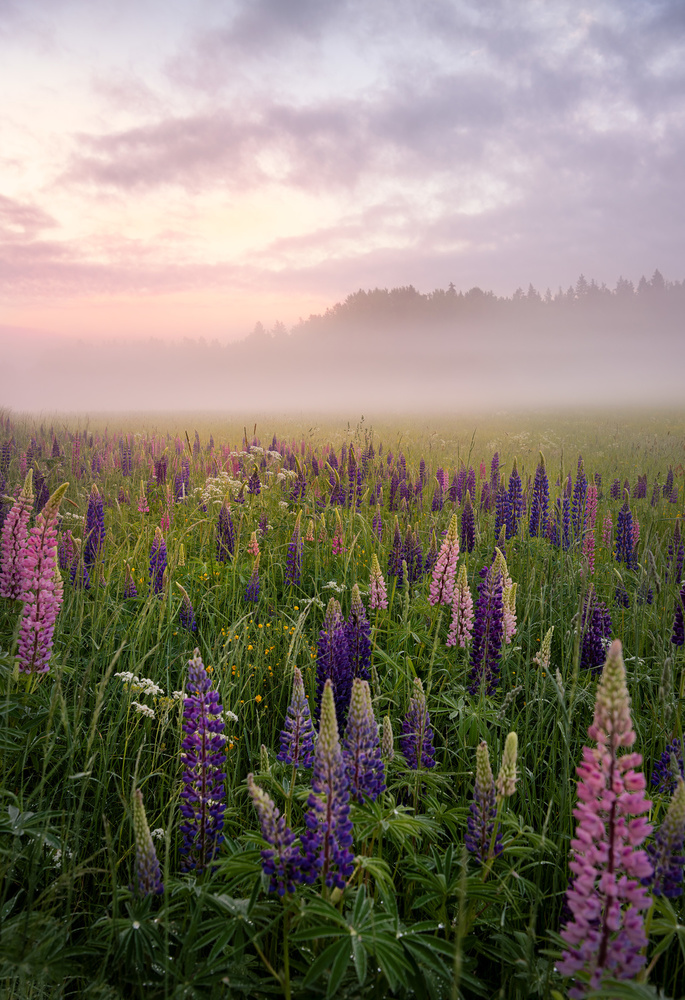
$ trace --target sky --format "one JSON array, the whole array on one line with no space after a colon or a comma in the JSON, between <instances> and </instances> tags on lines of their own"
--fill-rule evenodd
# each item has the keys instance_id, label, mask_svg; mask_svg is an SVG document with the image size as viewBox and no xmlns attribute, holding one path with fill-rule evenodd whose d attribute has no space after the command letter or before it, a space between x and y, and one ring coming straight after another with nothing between
<instances>
[{"instance_id":1,"label":"sky","mask_svg":"<svg viewBox=\"0 0 685 1000\"><path fill-rule=\"evenodd\" d=\"M247 335L257 322L293 324L363 288L412 285L424 292L453 283L462 291L477 286L506 296L531 282L542 291L573 284L581 272L613 287L620 275L635 281L658 268L671 281L685 278L685 4L679 0L185 0L0 0L0 331L97 338L204 337L224 343Z\"/></svg>"}]
</instances>

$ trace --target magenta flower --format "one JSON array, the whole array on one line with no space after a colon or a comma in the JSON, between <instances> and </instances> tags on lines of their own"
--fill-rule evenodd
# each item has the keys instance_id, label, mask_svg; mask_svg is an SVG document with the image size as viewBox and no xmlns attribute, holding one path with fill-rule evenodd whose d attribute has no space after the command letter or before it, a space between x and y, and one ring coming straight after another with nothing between
<instances>
[{"instance_id":1,"label":"magenta flower","mask_svg":"<svg viewBox=\"0 0 685 1000\"><path fill-rule=\"evenodd\" d=\"M633 978L646 962L642 950L647 945L642 912L652 905L648 890L639 883L652 876L652 866L646 852L639 849L653 828L643 816L652 806L645 796L645 777L638 769L643 760L637 752L618 755L619 748L632 746L635 740L620 640L615 640L609 650L597 691L593 723L587 733L597 744L596 748L584 746L582 763L578 768L578 804L574 812L578 822L575 838L571 842L573 856L570 866L573 882L567 893L567 903L572 915L560 934L568 946L558 964L559 971L568 976L582 972L591 989L599 989L605 976L621 979ZM584 996L584 986L577 984L569 992L569 998Z\"/></svg>"},{"instance_id":2,"label":"magenta flower","mask_svg":"<svg viewBox=\"0 0 685 1000\"><path fill-rule=\"evenodd\" d=\"M60 503L68 487L68 482L57 489L38 516L27 541L23 561L23 590L21 596L24 604L20 620L17 657L20 671L27 673L44 673L48 671L53 642L54 627L62 603L63 587L57 563L57 520Z\"/></svg>"},{"instance_id":3,"label":"magenta flower","mask_svg":"<svg viewBox=\"0 0 685 1000\"><path fill-rule=\"evenodd\" d=\"M28 535L28 525L33 506L32 469L29 469L21 493L12 506L3 524L0 546L0 597L19 600L23 587L23 553Z\"/></svg>"},{"instance_id":4,"label":"magenta flower","mask_svg":"<svg viewBox=\"0 0 685 1000\"><path fill-rule=\"evenodd\" d=\"M438 604L451 604L453 599L457 559L459 554L459 546L457 520L455 513L450 522L445 539L440 549L433 573L429 595L429 603L434 606Z\"/></svg>"}]
</instances>

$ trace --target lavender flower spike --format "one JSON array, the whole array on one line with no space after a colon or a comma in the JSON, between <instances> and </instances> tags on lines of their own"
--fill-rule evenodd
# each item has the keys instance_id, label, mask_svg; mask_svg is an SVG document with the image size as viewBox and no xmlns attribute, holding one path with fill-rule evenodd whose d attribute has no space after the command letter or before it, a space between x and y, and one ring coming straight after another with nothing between
<instances>
[{"instance_id":1,"label":"lavender flower spike","mask_svg":"<svg viewBox=\"0 0 685 1000\"><path fill-rule=\"evenodd\" d=\"M183 586L177 582L176 585L181 592L182 597L182 601L179 613L179 620L182 627L191 632L197 631L197 625L192 604L189 595Z\"/></svg>"},{"instance_id":2,"label":"lavender flower spike","mask_svg":"<svg viewBox=\"0 0 685 1000\"><path fill-rule=\"evenodd\" d=\"M28 525L34 501L32 484L33 470L31 467L27 473L21 493L12 506L4 521L0 543L0 598L19 599L23 589L23 571L22 567L23 553L28 535Z\"/></svg>"},{"instance_id":3,"label":"lavender flower spike","mask_svg":"<svg viewBox=\"0 0 685 1000\"><path fill-rule=\"evenodd\" d=\"M312 766L314 755L314 733L309 705L305 694L302 674L299 668L295 666L292 697L288 708L284 727L280 735L280 751L276 759L297 768L301 766L307 768Z\"/></svg>"},{"instance_id":4,"label":"lavender flower spike","mask_svg":"<svg viewBox=\"0 0 685 1000\"><path fill-rule=\"evenodd\" d=\"M574 812L578 821L576 837L571 841L573 856L570 866L573 882L565 897L572 916L560 934L568 946L558 964L559 971L568 977L582 971L587 975L590 989L598 989L606 975L619 979L633 979L646 962L643 950L647 943L642 914L651 904L648 891L640 882L651 877L652 867L645 851L638 849L652 830L644 815L652 805L644 796L645 776L635 769L643 762L638 753L617 754L621 747L631 748L635 740L620 640L615 640L610 647L596 694L594 720L587 733L597 744L596 748L584 746L582 763L578 768L578 804ZM569 998L584 996L585 986L578 984L569 989Z\"/></svg>"},{"instance_id":5,"label":"lavender flower spike","mask_svg":"<svg viewBox=\"0 0 685 1000\"><path fill-rule=\"evenodd\" d=\"M372 610L379 609L387 609L388 602L386 586L376 553L373 552L370 579L370 607Z\"/></svg>"},{"instance_id":6,"label":"lavender flower spike","mask_svg":"<svg viewBox=\"0 0 685 1000\"><path fill-rule=\"evenodd\" d=\"M361 804L366 797L373 802L385 789L385 767L382 759L377 725L374 715L368 681L354 677L348 717L343 744L343 756L350 788L350 794Z\"/></svg>"},{"instance_id":7,"label":"lavender flower spike","mask_svg":"<svg viewBox=\"0 0 685 1000\"><path fill-rule=\"evenodd\" d=\"M167 562L167 550L165 541L160 528L156 528L154 537L150 551L149 567L150 583L154 593L159 594L163 591Z\"/></svg>"},{"instance_id":8,"label":"lavender flower spike","mask_svg":"<svg viewBox=\"0 0 685 1000\"><path fill-rule=\"evenodd\" d=\"M139 895L144 896L152 894L161 895L164 891L164 887L159 863L150 831L143 801L142 792L136 788L133 794L133 820L136 855L136 869Z\"/></svg>"},{"instance_id":9,"label":"lavender flower spike","mask_svg":"<svg viewBox=\"0 0 685 1000\"><path fill-rule=\"evenodd\" d=\"M301 518L302 512L300 509L297 515L293 532L288 547L286 562L285 584L293 586L299 585L301 579L302 565L303 540L301 534Z\"/></svg>"},{"instance_id":10,"label":"lavender flower spike","mask_svg":"<svg viewBox=\"0 0 685 1000\"><path fill-rule=\"evenodd\" d=\"M663 895L672 899L683 893L683 880L685 861L685 782L682 777L678 777L677 786L665 817L655 837L654 843L648 846L647 850L654 869L653 877L644 881L650 886L654 895Z\"/></svg>"},{"instance_id":11,"label":"lavender flower spike","mask_svg":"<svg viewBox=\"0 0 685 1000\"><path fill-rule=\"evenodd\" d=\"M28 538L23 561L23 590L20 596L24 603L20 620L17 657L20 671L27 673L44 673L48 671L53 642L54 628L63 598L63 587L57 561L57 521L60 504L69 484L65 483L54 492L37 518Z\"/></svg>"},{"instance_id":12,"label":"lavender flower spike","mask_svg":"<svg viewBox=\"0 0 685 1000\"><path fill-rule=\"evenodd\" d=\"M349 790L339 739L334 697L331 682L327 679L323 692L319 733L316 746L311 792L308 800L309 810L305 818L306 829L302 836L303 858L302 866L305 881L312 884L320 874L326 886L343 889L353 871L352 838L352 824L349 818Z\"/></svg>"},{"instance_id":13,"label":"lavender flower spike","mask_svg":"<svg viewBox=\"0 0 685 1000\"><path fill-rule=\"evenodd\" d=\"M473 608L473 600L469 588L467 579L466 564L461 565L454 592L452 608L452 617L446 645L451 646L458 644L463 649L471 640L474 619Z\"/></svg>"},{"instance_id":14,"label":"lavender flower spike","mask_svg":"<svg viewBox=\"0 0 685 1000\"><path fill-rule=\"evenodd\" d=\"M247 775L247 787L258 814L263 838L271 846L261 851L263 872L270 877L269 891L276 892L280 896L294 892L296 883L302 881L301 866L302 859L298 848L293 846L295 837L292 831L285 823L285 817L281 816L272 799L254 782L253 773Z\"/></svg>"},{"instance_id":15,"label":"lavender flower spike","mask_svg":"<svg viewBox=\"0 0 685 1000\"><path fill-rule=\"evenodd\" d=\"M402 730L403 734L400 740L401 750L409 767L415 770L422 768L433 768L435 764L435 751L433 745L433 733L421 679L415 676L413 684L413 694L410 700L410 706L403 722Z\"/></svg>"},{"instance_id":16,"label":"lavender flower spike","mask_svg":"<svg viewBox=\"0 0 685 1000\"><path fill-rule=\"evenodd\" d=\"M225 746L223 712L218 693L211 689L211 682L199 653L199 649L195 649L193 658L189 662L187 689L189 693L185 696L183 729L185 737L181 745L181 760L184 767L180 807L183 821L180 827L182 838L182 870L201 872L209 866L223 840L224 810L224 788L225 774L222 769L226 758L223 751Z\"/></svg>"},{"instance_id":17,"label":"lavender flower spike","mask_svg":"<svg viewBox=\"0 0 685 1000\"><path fill-rule=\"evenodd\" d=\"M455 582L456 567L459 551L457 515L453 513L445 538L439 552L433 572L429 595L429 601L430 605L445 604L451 605L453 598Z\"/></svg>"},{"instance_id":18,"label":"lavender flower spike","mask_svg":"<svg viewBox=\"0 0 685 1000\"><path fill-rule=\"evenodd\" d=\"M502 837L500 824L497 825L497 832L493 840L493 832L497 814L495 783L490 765L488 745L482 740L476 749L476 774L473 799L470 808L470 814L467 821L468 830L465 839L465 846L478 864L484 864L501 853L502 849L501 841Z\"/></svg>"}]
</instances>

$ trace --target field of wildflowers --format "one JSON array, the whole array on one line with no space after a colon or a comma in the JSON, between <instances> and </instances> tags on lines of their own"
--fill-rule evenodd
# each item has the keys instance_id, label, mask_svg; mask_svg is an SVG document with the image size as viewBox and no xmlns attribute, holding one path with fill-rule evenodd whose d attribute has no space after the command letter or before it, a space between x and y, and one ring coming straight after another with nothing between
<instances>
[{"instance_id":1,"label":"field of wildflowers","mask_svg":"<svg viewBox=\"0 0 685 1000\"><path fill-rule=\"evenodd\" d=\"M21 418L0 412L0 866L0 984L6 998L420 997L447 998L679 997L685 994L685 784L683 780L685 418L493 418L474 431L455 424L297 425L291 418L266 435L228 424L150 420L121 426Z\"/></svg>"}]
</instances>

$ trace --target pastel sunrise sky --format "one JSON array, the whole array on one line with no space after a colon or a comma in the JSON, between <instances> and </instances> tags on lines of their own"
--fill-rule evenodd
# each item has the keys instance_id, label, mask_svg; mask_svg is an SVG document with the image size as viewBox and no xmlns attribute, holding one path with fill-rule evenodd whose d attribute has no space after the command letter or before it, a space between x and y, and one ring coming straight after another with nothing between
<instances>
[{"instance_id":1,"label":"pastel sunrise sky","mask_svg":"<svg viewBox=\"0 0 685 1000\"><path fill-rule=\"evenodd\" d=\"M170 0L0 0L0 326L76 336L203 336L226 341L247 335L257 321L294 323L362 288L412 284L423 292L454 282L459 290L477 286L505 295L531 282L540 290L573 284L581 272L613 287L620 275L635 281L659 268L668 280L685 278L685 4L678 0Z\"/></svg>"}]
</instances>

